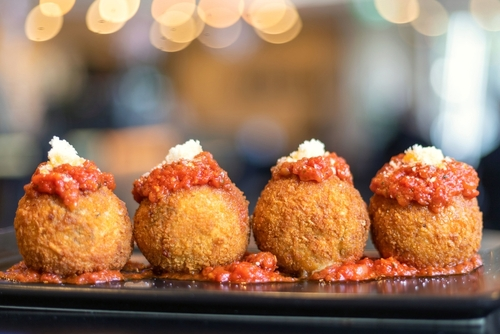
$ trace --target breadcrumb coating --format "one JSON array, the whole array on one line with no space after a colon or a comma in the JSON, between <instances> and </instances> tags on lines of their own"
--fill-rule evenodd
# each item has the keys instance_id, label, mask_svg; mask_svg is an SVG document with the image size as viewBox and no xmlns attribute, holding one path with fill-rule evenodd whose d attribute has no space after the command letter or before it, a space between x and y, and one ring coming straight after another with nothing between
<instances>
[{"instance_id":1,"label":"breadcrumb coating","mask_svg":"<svg viewBox=\"0 0 500 334\"><path fill-rule=\"evenodd\" d=\"M225 188L216 188L206 185L177 190L155 203L146 198L142 200L134 218L134 236L138 246L143 254L156 270L160 271L189 273L199 271L209 266L225 265L240 259L245 253L248 245L250 230L248 214L248 203L242 193L232 184L229 191Z\"/></svg>"},{"instance_id":2,"label":"breadcrumb coating","mask_svg":"<svg viewBox=\"0 0 500 334\"><path fill-rule=\"evenodd\" d=\"M370 199L369 212L372 222L371 233L373 243L383 258L393 257L402 262L420 268L431 266L438 267L454 266L470 259L479 251L482 234L482 216L476 198L468 199L461 196L454 196L449 206L444 207L437 212L430 211L428 207L413 202L406 206L399 205L397 200L384 197L380 195L375 195Z\"/></svg>"},{"instance_id":3,"label":"breadcrumb coating","mask_svg":"<svg viewBox=\"0 0 500 334\"><path fill-rule=\"evenodd\" d=\"M19 202L14 223L19 250L26 264L30 268L44 272L67 276L103 270L120 270L130 258L133 249L132 226L125 205L112 191L104 186L95 191L81 194L78 201L78 206L70 211L59 196L37 193L33 196L27 195L23 196Z\"/></svg>"},{"instance_id":4,"label":"breadcrumb coating","mask_svg":"<svg viewBox=\"0 0 500 334\"><path fill-rule=\"evenodd\" d=\"M366 205L359 193L350 183L341 180L336 176L320 182L308 181L301 181L297 178L271 180L266 186L257 202L253 215L252 224L256 244L261 251L268 251L277 256L279 269L287 273L304 276L320 270L331 265L358 260L362 257L368 236L370 224Z\"/></svg>"}]
</instances>

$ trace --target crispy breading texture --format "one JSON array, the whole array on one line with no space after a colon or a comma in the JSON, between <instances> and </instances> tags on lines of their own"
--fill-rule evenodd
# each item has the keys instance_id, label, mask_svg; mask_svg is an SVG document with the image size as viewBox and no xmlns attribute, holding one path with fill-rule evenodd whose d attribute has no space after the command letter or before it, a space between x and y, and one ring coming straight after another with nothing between
<instances>
[{"instance_id":1,"label":"crispy breading texture","mask_svg":"<svg viewBox=\"0 0 500 334\"><path fill-rule=\"evenodd\" d=\"M268 251L277 256L279 269L290 274L306 275L332 265L361 259L367 241L370 223L366 205L359 193L352 185L334 177L321 182L303 181L293 178L273 180L269 181L258 200L252 218L252 226L256 243L261 251Z\"/></svg>"},{"instance_id":2,"label":"crispy breading texture","mask_svg":"<svg viewBox=\"0 0 500 334\"><path fill-rule=\"evenodd\" d=\"M77 207L70 211L56 195L40 194L33 196L24 195L19 202L14 223L19 250L27 266L39 271L67 276L103 270L120 270L130 258L133 249L132 226L125 204L108 188L103 187L96 191L83 194L79 198Z\"/></svg>"},{"instance_id":3,"label":"crispy breading texture","mask_svg":"<svg viewBox=\"0 0 500 334\"><path fill-rule=\"evenodd\" d=\"M427 207L413 202L403 208L395 199L389 199L379 195L375 195L370 199L369 212L372 222L372 240L382 257L393 257L402 262L420 268L431 266L438 267L453 266L469 259L479 251L482 234L482 214L479 209L477 199L466 199L462 196L456 196L452 199L451 204L434 213Z\"/></svg>"},{"instance_id":4,"label":"crispy breading texture","mask_svg":"<svg viewBox=\"0 0 500 334\"><path fill-rule=\"evenodd\" d=\"M134 237L139 248L148 261L158 270L170 272L183 272L187 273L199 271L208 266L225 265L240 259L245 253L248 245L250 229L248 214L248 204L242 192L233 184L230 191L205 185L177 190L157 203L153 203L146 199L142 200L134 218Z\"/></svg>"}]
</instances>

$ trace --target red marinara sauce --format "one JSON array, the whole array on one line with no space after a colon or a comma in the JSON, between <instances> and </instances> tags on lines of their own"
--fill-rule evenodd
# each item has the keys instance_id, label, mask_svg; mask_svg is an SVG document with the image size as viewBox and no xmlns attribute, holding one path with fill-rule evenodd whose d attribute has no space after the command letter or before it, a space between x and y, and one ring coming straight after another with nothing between
<instances>
[{"instance_id":1,"label":"red marinara sauce","mask_svg":"<svg viewBox=\"0 0 500 334\"><path fill-rule=\"evenodd\" d=\"M294 277L284 276L277 271L277 261L276 256L268 252L261 252L253 254L249 254L241 261L237 261L225 266L207 267L201 272L201 276L206 280L220 282L247 283L276 282L292 282L298 280Z\"/></svg>"},{"instance_id":2,"label":"red marinara sauce","mask_svg":"<svg viewBox=\"0 0 500 334\"><path fill-rule=\"evenodd\" d=\"M147 198L154 203L166 196L171 192L181 189L188 189L193 186L207 185L218 188L230 187L231 182L227 174L217 163L209 152L201 152L191 160L182 159L170 164L164 164L154 169L149 173L144 175L137 180L134 181L132 193L136 202L140 203L143 199Z\"/></svg>"},{"instance_id":3,"label":"red marinara sauce","mask_svg":"<svg viewBox=\"0 0 500 334\"><path fill-rule=\"evenodd\" d=\"M479 182L479 177L473 167L465 163L457 161L451 158L446 158L443 162L443 166L437 166L420 163L406 163L402 160L406 154L402 153L394 157L379 170L376 175L371 181L370 188L375 194L383 196L387 198L396 199L400 206L407 206L413 201L424 206L429 206L431 211L436 212L442 207L447 206L453 197L461 195L466 198L470 199L480 195L477 189Z\"/></svg>"},{"instance_id":4,"label":"red marinara sauce","mask_svg":"<svg viewBox=\"0 0 500 334\"><path fill-rule=\"evenodd\" d=\"M330 266L322 270L311 275L310 280L317 280L330 282L341 281L352 281L375 280L386 278L401 277L426 277L463 274L471 272L482 265L482 260L479 254L475 254L472 258L460 264L444 267L436 267L416 268L400 262L393 258L380 258L374 259L366 257L356 262L335 266Z\"/></svg>"},{"instance_id":5,"label":"red marinara sauce","mask_svg":"<svg viewBox=\"0 0 500 334\"><path fill-rule=\"evenodd\" d=\"M105 270L80 274L81 275L63 276L51 273L47 273L41 272L28 268L25 263L21 261L4 272L0 271L0 279L25 283L41 283L64 284L73 284L77 285L105 283L115 281L122 281L124 278L121 272L117 270Z\"/></svg>"},{"instance_id":6,"label":"red marinara sauce","mask_svg":"<svg viewBox=\"0 0 500 334\"><path fill-rule=\"evenodd\" d=\"M277 269L277 261L276 256L268 252L261 252L257 253L247 253L241 260L233 262L227 265L209 266L198 272L186 273L157 271L153 268L149 267L143 267L130 265L126 265L124 269L124 276L128 279L136 279L153 278L198 281L210 281L222 283L228 282L231 283L256 283L279 282L293 282L298 281L298 278L283 275Z\"/></svg>"},{"instance_id":7,"label":"red marinara sauce","mask_svg":"<svg viewBox=\"0 0 500 334\"><path fill-rule=\"evenodd\" d=\"M210 281L222 283L242 283L296 282L302 280L330 282L379 280L385 278L408 277L426 277L463 274L469 273L482 266L482 259L478 253L470 259L460 264L441 268L437 267L416 268L400 262L393 258L372 258L366 257L354 262L330 266L313 274L309 277L298 278L284 275L278 271L277 260L274 255L268 252L248 254L242 259L226 265L207 267L200 272L186 273L157 272L149 265L129 261L121 271L113 270L106 270L65 277L56 274L39 272L28 268L22 261L4 272L0 271L0 279L25 283L74 284L78 285L103 283L115 281L130 281L154 278L197 281Z\"/></svg>"},{"instance_id":8,"label":"red marinara sauce","mask_svg":"<svg viewBox=\"0 0 500 334\"><path fill-rule=\"evenodd\" d=\"M295 177L302 181L312 181L321 182L334 176L353 185L353 180L349 165L347 164L345 160L334 153L330 153L322 156L307 158L303 158L295 162L290 162L284 161L271 168L272 176L273 180L283 179Z\"/></svg>"},{"instance_id":9,"label":"red marinara sauce","mask_svg":"<svg viewBox=\"0 0 500 334\"><path fill-rule=\"evenodd\" d=\"M69 164L64 164L54 167L49 173L41 173L41 167L48 163L40 164L33 175L29 184L24 187L26 194L34 196L38 193L52 194L60 197L65 205L71 209L75 208L81 192L93 192L104 186L113 191L116 186L113 175L107 173L101 172L92 161L86 160L82 166L73 166Z\"/></svg>"}]
</instances>

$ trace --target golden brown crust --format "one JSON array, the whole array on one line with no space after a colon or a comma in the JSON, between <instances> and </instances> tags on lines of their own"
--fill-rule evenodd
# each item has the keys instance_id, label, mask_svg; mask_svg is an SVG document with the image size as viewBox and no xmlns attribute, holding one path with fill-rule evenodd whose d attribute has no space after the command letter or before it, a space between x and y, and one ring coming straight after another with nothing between
<instances>
[{"instance_id":1,"label":"golden brown crust","mask_svg":"<svg viewBox=\"0 0 500 334\"><path fill-rule=\"evenodd\" d=\"M252 221L253 231L257 245L261 251L268 251L277 256L279 269L294 274L300 274L311 273L330 265L351 261L355 261L362 257L368 234L370 224L366 206L358 191L351 185L335 177L321 182L302 182L295 178L287 179L271 180L266 186L257 202Z\"/></svg>"},{"instance_id":2,"label":"golden brown crust","mask_svg":"<svg viewBox=\"0 0 500 334\"><path fill-rule=\"evenodd\" d=\"M157 203L153 203L146 199L142 200L134 218L134 236L138 246L145 257L155 268L171 272L185 272L198 271L208 266L225 265L241 258L245 253L248 245L250 229L248 214L248 203L242 193L233 185L230 191L205 185L175 191Z\"/></svg>"},{"instance_id":3,"label":"golden brown crust","mask_svg":"<svg viewBox=\"0 0 500 334\"><path fill-rule=\"evenodd\" d=\"M412 202L407 206L401 206L395 199L389 199L379 195L375 195L370 199L369 212L372 223L372 240L382 257L393 257L402 262L421 268L429 266L441 267L459 264L471 258L479 250L482 233L482 214L479 209L476 198L466 199L462 196L455 196L448 206L442 208L436 213L431 212L428 207Z\"/></svg>"},{"instance_id":4,"label":"golden brown crust","mask_svg":"<svg viewBox=\"0 0 500 334\"><path fill-rule=\"evenodd\" d=\"M35 196L24 195L19 202L14 223L19 250L27 266L36 270L66 276L102 270L120 270L130 258L133 249L132 226L125 204L108 188L103 187L94 192L89 192L81 195L78 201L77 207L72 210L65 206L60 198L54 195L42 194Z\"/></svg>"}]
</instances>

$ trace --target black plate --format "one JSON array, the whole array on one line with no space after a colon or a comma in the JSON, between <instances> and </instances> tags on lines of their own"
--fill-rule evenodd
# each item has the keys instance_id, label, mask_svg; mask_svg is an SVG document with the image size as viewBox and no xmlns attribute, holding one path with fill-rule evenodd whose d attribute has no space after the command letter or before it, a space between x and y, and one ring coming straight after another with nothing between
<instances>
[{"instance_id":1,"label":"black plate","mask_svg":"<svg viewBox=\"0 0 500 334\"><path fill-rule=\"evenodd\" d=\"M79 310L165 314L246 315L293 316L321 318L330 317L396 318L415 319L470 319L483 317L500 308L500 248L481 252L484 265L470 274L428 278L402 278L363 282L325 283L311 282L251 284L222 284L209 282L180 281L157 279L111 283L88 286L13 283L0 280L0 308L6 309L55 310ZM14 234L10 231L0 236L0 270L4 270L21 259L15 250Z\"/></svg>"}]
</instances>

